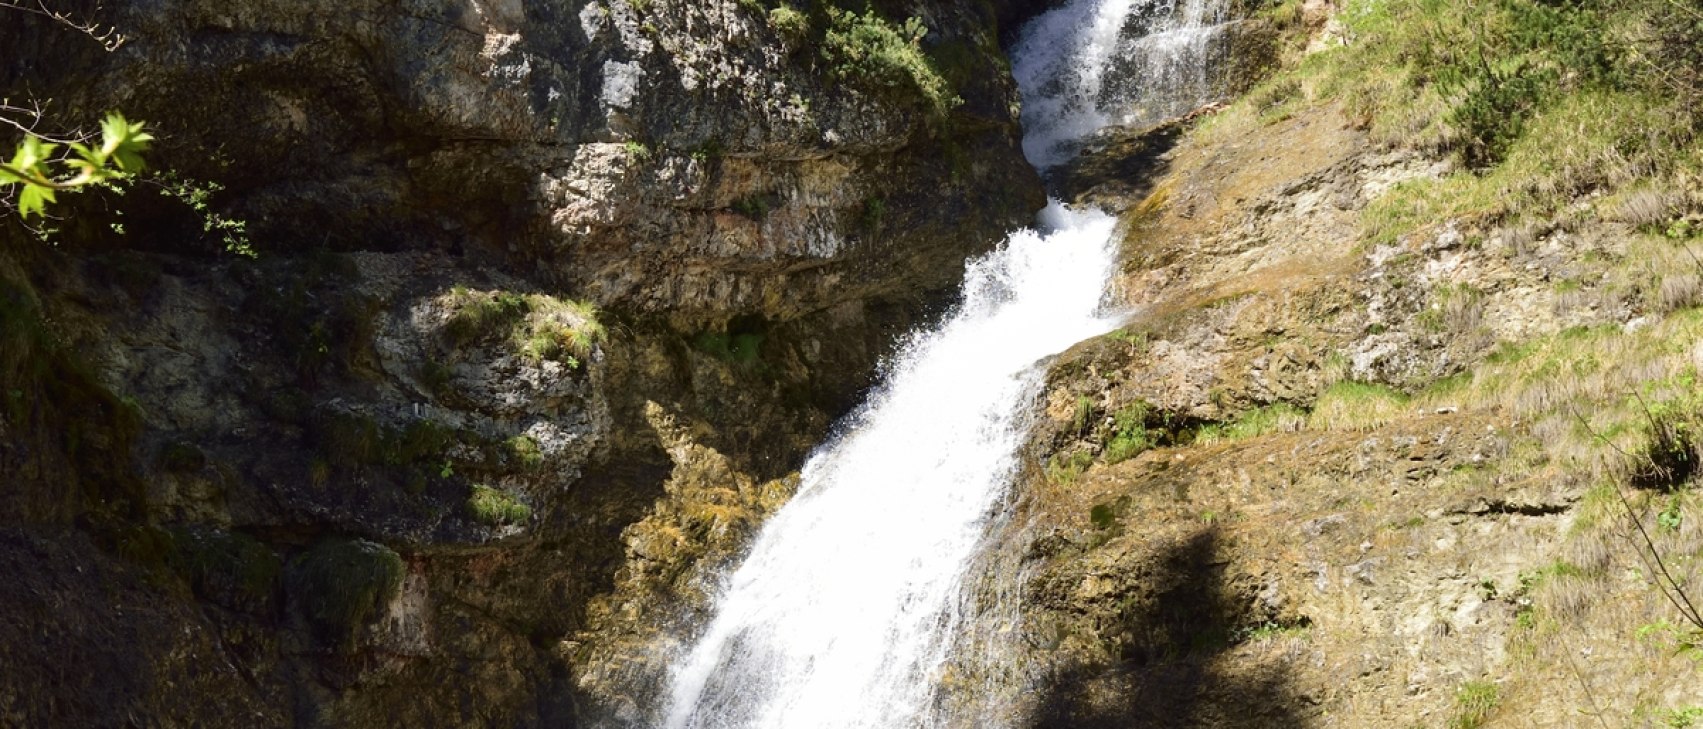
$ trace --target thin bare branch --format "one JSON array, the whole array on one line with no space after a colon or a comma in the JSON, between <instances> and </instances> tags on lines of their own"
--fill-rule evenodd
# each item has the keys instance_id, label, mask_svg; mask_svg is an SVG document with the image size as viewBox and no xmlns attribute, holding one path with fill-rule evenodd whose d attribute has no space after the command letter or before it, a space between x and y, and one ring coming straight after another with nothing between
<instances>
[{"instance_id":1,"label":"thin bare branch","mask_svg":"<svg viewBox=\"0 0 1703 729\"><path fill-rule=\"evenodd\" d=\"M117 31L116 26L103 26L92 20L79 20L66 13L50 8L45 0L0 0L0 8L15 10L49 18L83 34L101 44L104 49L109 52L115 51L128 40L127 36ZM97 3L90 15L98 15L102 7Z\"/></svg>"},{"instance_id":2,"label":"thin bare branch","mask_svg":"<svg viewBox=\"0 0 1703 729\"><path fill-rule=\"evenodd\" d=\"M48 133L41 131L40 126L47 117L46 108L48 103L32 98L25 102L28 106L15 105L10 98L0 98L0 123L14 128L28 135L37 137L47 142L63 146L67 146L73 143L87 143L99 137L96 132L79 129L55 133Z\"/></svg>"}]
</instances>

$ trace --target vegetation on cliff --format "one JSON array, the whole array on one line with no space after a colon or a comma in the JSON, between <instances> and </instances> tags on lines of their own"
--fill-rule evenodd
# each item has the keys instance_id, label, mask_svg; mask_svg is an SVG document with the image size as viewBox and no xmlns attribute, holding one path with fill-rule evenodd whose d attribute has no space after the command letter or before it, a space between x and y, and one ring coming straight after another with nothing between
<instances>
[{"instance_id":1,"label":"vegetation on cliff","mask_svg":"<svg viewBox=\"0 0 1703 729\"><path fill-rule=\"evenodd\" d=\"M393 599L401 588L405 567L401 558L392 550L374 542L358 539L327 539L290 561L285 575L295 607L308 622L317 636L327 644L339 650L351 650L355 645L360 631L366 627L369 618Z\"/></svg>"},{"instance_id":2,"label":"vegetation on cliff","mask_svg":"<svg viewBox=\"0 0 1703 729\"><path fill-rule=\"evenodd\" d=\"M365 0L330 8L299 1L216 5L198 1L74 7L0 1L0 90L23 110L0 108L2 119L57 132L115 108L149 120L148 172L50 201L32 191L24 216L0 215L0 529L0 558L20 587L0 609L0 624L15 626L0 675L0 725L87 725L117 715L155 722L269 726L461 723L507 726L583 724L556 643L584 626L592 596L609 588L624 548L619 535L662 496L677 450L660 443L641 409L662 402L725 460L702 479L706 491L728 480L774 484L866 387L881 355L957 281L964 260L1043 202L1016 144L1013 82L1003 70L992 11L977 2L611 1L415 7ZM44 161L72 146L12 156L20 131L3 125L1 163L61 186L82 174ZM727 518L715 494L691 514L690 535L723 528ZM101 43L68 41L60 11L103 23L73 25ZM68 682L84 669L119 689ZM964 152L961 165L932 152L947 146Z\"/></svg>"},{"instance_id":3,"label":"vegetation on cliff","mask_svg":"<svg viewBox=\"0 0 1703 729\"><path fill-rule=\"evenodd\" d=\"M758 0L741 0L742 4L765 13L767 23L795 48L816 48L824 69L835 79L872 92L915 99L936 120L943 118L954 108L963 103L935 60L922 46L928 31L920 17L912 16L900 21L889 20L887 15L864 3L860 13L855 3L840 3L812 0L802 3L802 10L784 1L766 9Z\"/></svg>"},{"instance_id":4,"label":"vegetation on cliff","mask_svg":"<svg viewBox=\"0 0 1703 729\"><path fill-rule=\"evenodd\" d=\"M1007 556L1026 570L1025 608L1054 688L1038 700L1044 726L1279 726L1328 720L1345 725L1687 725L1699 714L1695 680L1703 623L1695 608L1703 542L1696 475L1703 456L1699 311L1703 311L1703 91L1699 85L1703 6L1691 0L1347 2L1267 2L1257 15L1286 33L1281 67L1248 93L1194 121L1103 144L1113 163L1139 164L1144 180L1108 178L1071 193L1125 207L1126 297L1144 308L1121 332L1082 345L1055 366L1029 494L1036 500ZM1144 408L1150 450L1129 458L1123 411ZM1265 623L1306 629L1254 640ZM1238 715L1258 695L1256 716Z\"/></svg>"},{"instance_id":5,"label":"vegetation on cliff","mask_svg":"<svg viewBox=\"0 0 1703 729\"><path fill-rule=\"evenodd\" d=\"M1407 183L1375 202L1365 217L1365 240L1384 244L1421 226L1452 220L1511 225L1556 217L1580 197L1597 198L1590 213L1611 213L1632 195L1645 194L1636 223L1666 227L1703 165L1697 141L1703 114L1703 30L1700 5L1689 0L1616 0L1612 2L1573 2L1430 0L1408 3L1356 0L1343 6L1325 37L1310 39L1316 52L1291 60L1291 66L1250 93L1229 116L1208 125L1240 130L1250 114L1268 123L1321 104L1341 104L1344 114L1380 144L1453 157L1461 163L1450 175ZM1264 12L1281 22L1298 22L1301 3L1291 0Z\"/></svg>"}]
</instances>

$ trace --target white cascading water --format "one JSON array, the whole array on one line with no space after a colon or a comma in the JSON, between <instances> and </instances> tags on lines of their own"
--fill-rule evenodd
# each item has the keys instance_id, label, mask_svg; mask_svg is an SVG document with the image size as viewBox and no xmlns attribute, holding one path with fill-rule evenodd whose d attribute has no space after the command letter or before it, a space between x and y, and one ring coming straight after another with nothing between
<instances>
[{"instance_id":1,"label":"white cascading water","mask_svg":"<svg viewBox=\"0 0 1703 729\"><path fill-rule=\"evenodd\" d=\"M1023 91L1024 152L1031 163L1044 169L1066 161L1076 154L1081 140L1108 126L1148 124L1184 114L1212 100L1222 91L1212 72L1228 51L1227 0L1076 0L1038 16L1026 26L1012 53L1014 77Z\"/></svg>"},{"instance_id":2,"label":"white cascading water","mask_svg":"<svg viewBox=\"0 0 1703 729\"><path fill-rule=\"evenodd\" d=\"M963 578L988 527L999 520L1041 374L1037 361L1114 326L1100 305L1115 264L1114 218L1094 210L1074 211L1054 201L1039 216L1039 231L1018 231L998 250L968 265L960 309L937 329L916 335L890 366L883 385L804 466L799 493L763 527L745 560L725 579L706 631L672 666L665 726L671 729L890 729L937 724L933 711L940 671L958 635ZM1039 168L1056 164L1062 150L1113 119L1104 111L1103 72L1128 44L1118 36L1132 13L1152 0L1076 0L1028 25L1014 60L1025 101L1026 153ZM1198 5L1223 0L1183 0Z\"/></svg>"},{"instance_id":3,"label":"white cascading water","mask_svg":"<svg viewBox=\"0 0 1703 729\"><path fill-rule=\"evenodd\" d=\"M1099 212L1073 212L1054 203L1041 216L1049 234L1021 230L1000 250L970 265L961 310L939 329L916 338L898 358L884 385L846 427L841 438L819 450L806 464L799 493L765 525L746 560L731 576L706 632L675 671L667 726L676 729L861 727L887 729L912 725L928 706L937 669L950 646L962 573L1007 485L1021 439L1023 412L1038 383L1037 360L1111 327L1097 312L1114 259L1108 243L1115 219Z\"/></svg>"}]
</instances>

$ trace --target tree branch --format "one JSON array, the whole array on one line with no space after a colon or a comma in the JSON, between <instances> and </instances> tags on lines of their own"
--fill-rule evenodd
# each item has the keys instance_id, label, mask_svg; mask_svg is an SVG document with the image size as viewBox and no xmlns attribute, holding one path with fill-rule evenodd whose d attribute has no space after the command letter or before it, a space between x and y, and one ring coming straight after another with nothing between
<instances>
[{"instance_id":1,"label":"tree branch","mask_svg":"<svg viewBox=\"0 0 1703 729\"><path fill-rule=\"evenodd\" d=\"M48 7L46 0L0 0L0 8L6 8L49 18L83 34L101 44L104 49L109 52L115 51L129 39L118 31L115 26L108 26L103 30L99 24L93 21L79 21L66 14ZM92 12L98 14L101 6L97 3Z\"/></svg>"}]
</instances>

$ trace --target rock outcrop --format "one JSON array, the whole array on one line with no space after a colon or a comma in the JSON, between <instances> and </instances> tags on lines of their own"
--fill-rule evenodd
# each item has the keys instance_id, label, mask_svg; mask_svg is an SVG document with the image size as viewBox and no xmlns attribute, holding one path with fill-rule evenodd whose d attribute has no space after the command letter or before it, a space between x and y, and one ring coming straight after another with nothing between
<instances>
[{"instance_id":1,"label":"rock outcrop","mask_svg":"<svg viewBox=\"0 0 1703 729\"><path fill-rule=\"evenodd\" d=\"M679 571L670 529L747 530L786 490L784 477L862 390L899 333L943 310L968 256L986 249L1043 203L1039 181L1017 150L1016 95L998 44L1001 23L1031 11L1010 3L881 3L869 14L751 2L624 1L305 4L291 0L233 3L111 3L74 17L116 27L125 42L112 52L43 16L2 10L0 85L9 97L48 100L46 125L74 126L114 107L151 125L153 175L65 200L48 248L8 221L0 261L0 346L7 406L0 424L2 559L19 588L0 607L0 724L568 726L604 710L604 694L577 699L576 678L596 673L560 643L576 634L618 573ZM855 24L914 64L901 68L860 65L826 37ZM637 540L649 561L621 567L626 543ZM628 534L654 508L679 517ZM248 244L256 259L223 252Z\"/></svg>"}]
</instances>

